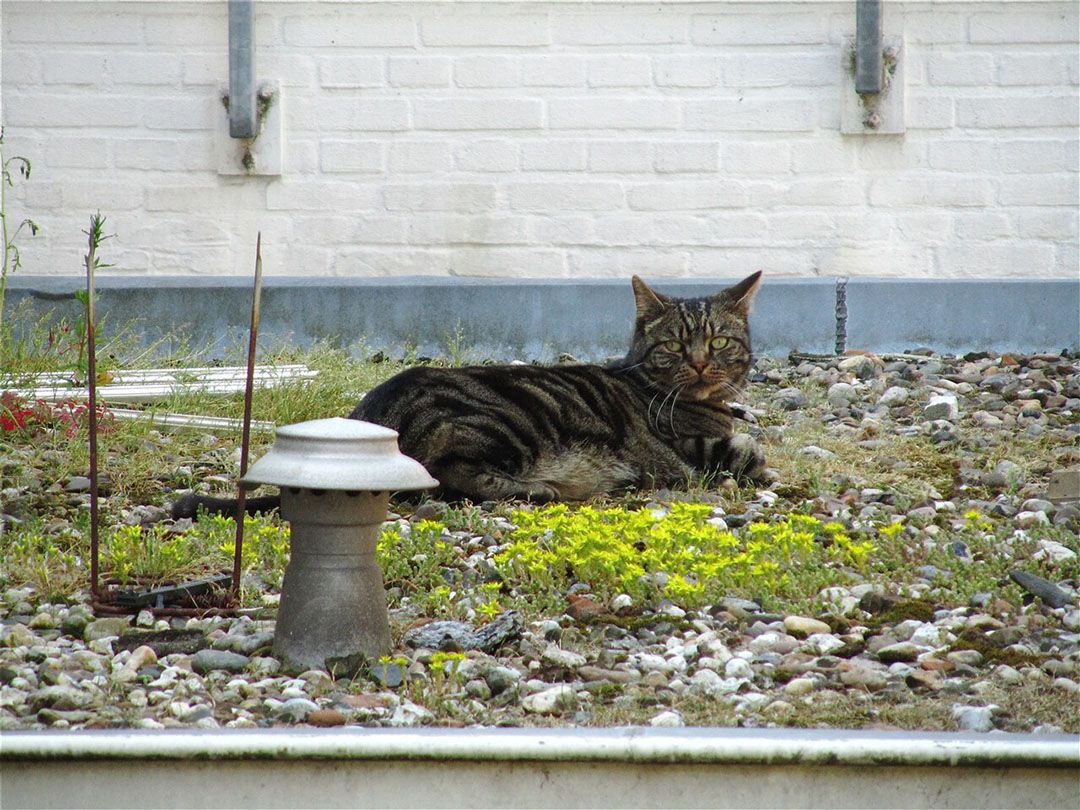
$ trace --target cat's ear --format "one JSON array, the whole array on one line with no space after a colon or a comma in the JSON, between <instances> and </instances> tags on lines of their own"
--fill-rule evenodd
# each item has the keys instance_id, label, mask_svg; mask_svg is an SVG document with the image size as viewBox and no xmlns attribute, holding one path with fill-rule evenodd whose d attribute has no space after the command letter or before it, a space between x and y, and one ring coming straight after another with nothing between
<instances>
[{"instance_id":1,"label":"cat's ear","mask_svg":"<svg viewBox=\"0 0 1080 810\"><path fill-rule=\"evenodd\" d=\"M663 312L670 302L668 298L654 291L639 277L635 275L632 279L632 283L637 311L637 318L639 322L646 323L656 320Z\"/></svg>"},{"instance_id":2,"label":"cat's ear","mask_svg":"<svg viewBox=\"0 0 1080 810\"><path fill-rule=\"evenodd\" d=\"M744 316L748 316L752 308L753 300L760 286L762 271L757 271L744 279L737 284L724 290L720 295L724 300L728 308L738 312Z\"/></svg>"}]
</instances>

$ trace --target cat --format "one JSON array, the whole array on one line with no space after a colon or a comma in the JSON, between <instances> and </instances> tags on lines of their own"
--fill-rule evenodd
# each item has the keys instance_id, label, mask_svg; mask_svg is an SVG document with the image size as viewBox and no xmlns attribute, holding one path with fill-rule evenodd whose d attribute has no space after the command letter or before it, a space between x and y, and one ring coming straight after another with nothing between
<instances>
[{"instance_id":1,"label":"cat","mask_svg":"<svg viewBox=\"0 0 1080 810\"><path fill-rule=\"evenodd\" d=\"M401 452L420 461L440 483L438 495L449 500L482 501L516 499L538 502L579 501L629 490L683 485L697 476L719 474L764 481L767 473L764 452L750 436L733 432L736 414L728 403L743 390L752 360L748 316L761 279L760 271L710 297L681 299L657 293L636 275L631 279L637 312L628 354L605 366L588 364L547 366L494 365L453 368L411 367L373 388L349 416L397 430ZM193 516L199 507L226 514L235 511L235 501L187 495L174 506L174 516ZM275 496L253 500L248 511L276 506Z\"/></svg>"}]
</instances>

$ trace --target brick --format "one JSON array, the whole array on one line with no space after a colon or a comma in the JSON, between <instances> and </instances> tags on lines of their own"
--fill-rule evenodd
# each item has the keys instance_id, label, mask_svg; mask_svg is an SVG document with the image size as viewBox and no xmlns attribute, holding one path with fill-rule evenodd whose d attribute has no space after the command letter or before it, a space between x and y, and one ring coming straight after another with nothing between
<instances>
[{"instance_id":1,"label":"brick","mask_svg":"<svg viewBox=\"0 0 1080 810\"><path fill-rule=\"evenodd\" d=\"M158 170L179 172L191 170L193 161L193 144L180 142L174 137L123 137L111 139L114 157L113 162L118 169Z\"/></svg>"},{"instance_id":2,"label":"brick","mask_svg":"<svg viewBox=\"0 0 1080 810\"><path fill-rule=\"evenodd\" d=\"M52 53L43 61L43 79L45 84L94 85L104 84L106 76L106 61L104 53ZM7 82L6 65L3 79Z\"/></svg>"},{"instance_id":3,"label":"brick","mask_svg":"<svg viewBox=\"0 0 1080 810\"><path fill-rule=\"evenodd\" d=\"M190 48L194 42L201 48L227 54L228 38L227 12L223 7L218 15L199 14L179 15L175 14L161 15L147 15L144 20L145 42L150 45L178 45ZM131 14L134 21L139 19L138 15Z\"/></svg>"},{"instance_id":4,"label":"brick","mask_svg":"<svg viewBox=\"0 0 1080 810\"><path fill-rule=\"evenodd\" d=\"M1074 210L1062 210L1044 209L1020 211L1015 215L1017 230L1020 237L1031 239L1067 240L1075 242L1078 236L1078 219Z\"/></svg>"},{"instance_id":5,"label":"brick","mask_svg":"<svg viewBox=\"0 0 1080 810\"><path fill-rule=\"evenodd\" d=\"M1043 53L1025 53L1023 54L1006 54L998 57L998 69L997 80L1001 85L1014 86L1068 85L1070 81L1069 76L1069 61L1065 58Z\"/></svg>"},{"instance_id":6,"label":"brick","mask_svg":"<svg viewBox=\"0 0 1080 810\"><path fill-rule=\"evenodd\" d=\"M956 100L957 126L978 128L1076 127L1079 122L1076 94L1056 94L1042 96L962 98Z\"/></svg>"},{"instance_id":7,"label":"brick","mask_svg":"<svg viewBox=\"0 0 1080 810\"><path fill-rule=\"evenodd\" d=\"M839 70L838 57L833 48L819 52L799 53L788 53L781 51L770 53L741 53L723 57L721 65L725 86L736 87L828 86L836 83Z\"/></svg>"},{"instance_id":8,"label":"brick","mask_svg":"<svg viewBox=\"0 0 1080 810\"><path fill-rule=\"evenodd\" d=\"M1055 252L1055 261L1053 267L1047 273L1043 267L1035 270L1046 272L1044 274L1058 277L1075 278L1077 268L1080 267L1080 248L1075 242L1071 244L1056 244L1054 248Z\"/></svg>"},{"instance_id":9,"label":"brick","mask_svg":"<svg viewBox=\"0 0 1080 810\"><path fill-rule=\"evenodd\" d=\"M516 57L500 56L468 56L455 59L453 67L454 82L457 86L470 88L485 87L489 88L518 86L521 82L519 61Z\"/></svg>"},{"instance_id":10,"label":"brick","mask_svg":"<svg viewBox=\"0 0 1080 810\"><path fill-rule=\"evenodd\" d=\"M989 276L1010 277L1020 268L1042 275L1051 275L1054 262L1053 246L1035 243L999 242L991 243L968 241L936 248L935 252L939 274L951 277L964 277L983 278Z\"/></svg>"},{"instance_id":11,"label":"brick","mask_svg":"<svg viewBox=\"0 0 1080 810\"><path fill-rule=\"evenodd\" d=\"M287 44L309 47L388 47L415 46L417 41L416 24L410 16L361 13L351 13L341 11L331 14L313 14L309 12L284 19L284 39Z\"/></svg>"},{"instance_id":12,"label":"brick","mask_svg":"<svg viewBox=\"0 0 1080 810\"><path fill-rule=\"evenodd\" d=\"M42 65L37 53L40 49L35 47L19 48L5 43L3 49L3 57L2 79L4 87L10 87L20 85L38 85L43 83L43 72Z\"/></svg>"},{"instance_id":13,"label":"brick","mask_svg":"<svg viewBox=\"0 0 1080 810\"><path fill-rule=\"evenodd\" d=\"M894 138L865 138L857 152L858 165L862 170L879 172L889 169L900 171L909 171L921 168L927 168L927 144L919 139Z\"/></svg>"},{"instance_id":14,"label":"brick","mask_svg":"<svg viewBox=\"0 0 1080 810\"><path fill-rule=\"evenodd\" d=\"M487 184L447 183L387 184L384 193L384 202L388 211L448 211L461 213L486 211L495 207L495 186Z\"/></svg>"},{"instance_id":15,"label":"brick","mask_svg":"<svg viewBox=\"0 0 1080 810\"><path fill-rule=\"evenodd\" d=\"M725 174L779 174L788 172L791 164L790 148L786 143L770 141L755 142L743 141L731 141L723 143L721 156Z\"/></svg>"},{"instance_id":16,"label":"brick","mask_svg":"<svg viewBox=\"0 0 1080 810\"><path fill-rule=\"evenodd\" d=\"M529 87L579 87L585 85L586 65L584 58L570 55L548 55L521 57L521 76L522 84Z\"/></svg>"},{"instance_id":17,"label":"brick","mask_svg":"<svg viewBox=\"0 0 1080 810\"><path fill-rule=\"evenodd\" d=\"M142 109L144 126L152 130L166 130L199 131L213 129L220 116L224 119L225 113L219 99L213 96L178 97L174 95L164 97L158 96L141 99L136 106Z\"/></svg>"},{"instance_id":18,"label":"brick","mask_svg":"<svg viewBox=\"0 0 1080 810\"><path fill-rule=\"evenodd\" d=\"M556 140L527 142L521 146L521 168L527 171L583 171L586 167L586 146L584 142Z\"/></svg>"},{"instance_id":19,"label":"brick","mask_svg":"<svg viewBox=\"0 0 1080 810\"><path fill-rule=\"evenodd\" d=\"M320 167L322 171L330 173L346 172L351 173L377 173L385 170L385 148L382 143L374 141L338 140L323 140L320 144Z\"/></svg>"},{"instance_id":20,"label":"brick","mask_svg":"<svg viewBox=\"0 0 1080 810\"><path fill-rule=\"evenodd\" d=\"M903 35L907 42L921 44L958 43L967 41L967 14L945 12L935 8L931 11L921 12L905 9L903 16Z\"/></svg>"},{"instance_id":21,"label":"brick","mask_svg":"<svg viewBox=\"0 0 1080 810\"><path fill-rule=\"evenodd\" d=\"M282 165L284 176L295 174L313 174L319 170L319 150L317 141L292 135L288 139L287 146L284 150Z\"/></svg>"},{"instance_id":22,"label":"brick","mask_svg":"<svg viewBox=\"0 0 1080 810\"><path fill-rule=\"evenodd\" d=\"M1080 161L1080 144L1074 140L1019 140L997 143L995 166L998 170L1009 173L1013 172L1032 173L1076 172Z\"/></svg>"},{"instance_id":23,"label":"brick","mask_svg":"<svg viewBox=\"0 0 1080 810\"><path fill-rule=\"evenodd\" d=\"M452 165L451 150L446 142L417 141L397 141L390 145L390 168L392 172L411 173L434 173L451 170Z\"/></svg>"},{"instance_id":24,"label":"brick","mask_svg":"<svg viewBox=\"0 0 1080 810\"><path fill-rule=\"evenodd\" d=\"M772 212L768 217L770 228L770 238L773 242L790 241L810 241L826 244L831 243L836 230L835 220L831 213L813 212Z\"/></svg>"},{"instance_id":25,"label":"brick","mask_svg":"<svg viewBox=\"0 0 1080 810\"><path fill-rule=\"evenodd\" d=\"M579 214L567 215L560 215L557 211L538 218L529 224L535 241L540 244L551 245L594 245L596 241L594 223L592 219L583 217Z\"/></svg>"},{"instance_id":26,"label":"brick","mask_svg":"<svg viewBox=\"0 0 1080 810\"><path fill-rule=\"evenodd\" d=\"M196 54L185 54L180 57L182 83L186 86L211 87L215 88L227 86L228 70L226 58L210 59L203 53Z\"/></svg>"},{"instance_id":27,"label":"brick","mask_svg":"<svg viewBox=\"0 0 1080 810\"><path fill-rule=\"evenodd\" d=\"M820 44L829 41L828 16L817 11L776 14L759 14L740 10L733 13L718 15L695 15L691 21L691 39L695 44L743 46L747 44L764 45Z\"/></svg>"},{"instance_id":28,"label":"brick","mask_svg":"<svg viewBox=\"0 0 1080 810\"><path fill-rule=\"evenodd\" d=\"M696 216L651 214L656 244L665 245L695 246L711 245L758 243L768 238L769 230L767 218L759 214L726 211Z\"/></svg>"},{"instance_id":29,"label":"brick","mask_svg":"<svg viewBox=\"0 0 1080 810\"><path fill-rule=\"evenodd\" d=\"M999 181L998 202L1003 205L1046 206L1076 206L1077 200L1077 179L1075 174L1061 175L1008 176Z\"/></svg>"},{"instance_id":30,"label":"brick","mask_svg":"<svg viewBox=\"0 0 1080 810\"><path fill-rule=\"evenodd\" d=\"M432 248L405 250L398 248L358 247L334 251L332 262L333 275L366 277L377 276L421 275L448 275L450 271L450 253L447 249ZM320 269L313 270L312 275L326 274L326 264Z\"/></svg>"},{"instance_id":31,"label":"brick","mask_svg":"<svg viewBox=\"0 0 1080 810\"><path fill-rule=\"evenodd\" d=\"M415 128L438 131L469 130L497 130L538 129L541 124L542 110L540 101L533 99L480 98L476 99L419 99L412 101Z\"/></svg>"},{"instance_id":32,"label":"brick","mask_svg":"<svg viewBox=\"0 0 1080 810\"><path fill-rule=\"evenodd\" d=\"M597 215L594 220L595 242L607 246L646 246L655 244L655 235L653 225L653 216L649 214L634 214L617 212Z\"/></svg>"},{"instance_id":33,"label":"brick","mask_svg":"<svg viewBox=\"0 0 1080 810\"><path fill-rule=\"evenodd\" d=\"M319 86L317 57L306 53L288 53L280 48L267 55L264 68L260 62L259 72L255 75L258 84L268 83L268 77L274 77L281 87L286 89L286 95L292 95L290 88L302 88L306 91ZM220 62L223 70L227 70L223 57Z\"/></svg>"},{"instance_id":34,"label":"brick","mask_svg":"<svg viewBox=\"0 0 1080 810\"><path fill-rule=\"evenodd\" d=\"M993 57L990 53L970 52L962 53L934 53L929 56L927 62L927 76L930 84L951 86L960 85L990 85L994 83L996 72L996 65Z\"/></svg>"},{"instance_id":35,"label":"brick","mask_svg":"<svg viewBox=\"0 0 1080 810\"><path fill-rule=\"evenodd\" d=\"M789 132L813 130L816 126L818 112L814 102L804 99L780 99L719 98L707 101L690 101L685 104L685 130Z\"/></svg>"},{"instance_id":36,"label":"brick","mask_svg":"<svg viewBox=\"0 0 1080 810\"><path fill-rule=\"evenodd\" d=\"M740 207L749 204L749 198L745 190L729 182L707 181L698 182L690 181L670 181L662 183L650 183L631 186L628 192L629 205L632 210L653 211L679 211L708 210L727 207Z\"/></svg>"},{"instance_id":37,"label":"brick","mask_svg":"<svg viewBox=\"0 0 1080 810\"><path fill-rule=\"evenodd\" d=\"M176 57L165 54L134 54L130 53L120 54L110 53L107 59L107 66L110 77L115 84L145 85L152 86L174 86L179 84L181 75L180 61Z\"/></svg>"},{"instance_id":38,"label":"brick","mask_svg":"<svg viewBox=\"0 0 1080 810\"><path fill-rule=\"evenodd\" d=\"M994 142L986 140L975 141L965 140L945 140L930 143L928 147L928 164L931 168L952 171L975 173L994 169Z\"/></svg>"},{"instance_id":39,"label":"brick","mask_svg":"<svg viewBox=\"0 0 1080 810\"><path fill-rule=\"evenodd\" d=\"M493 248L455 249L450 256L450 274L456 276L510 277L519 278L539 278L562 277L567 275L566 257L562 251L550 250L540 250L533 247L523 249L505 249Z\"/></svg>"},{"instance_id":40,"label":"brick","mask_svg":"<svg viewBox=\"0 0 1080 810\"><path fill-rule=\"evenodd\" d=\"M85 211L105 210L106 212L127 211L142 209L144 202L144 191L142 185L123 185L103 176L100 181L92 182L69 181L64 183L62 194L64 206L70 210Z\"/></svg>"},{"instance_id":41,"label":"brick","mask_svg":"<svg viewBox=\"0 0 1080 810\"><path fill-rule=\"evenodd\" d=\"M549 127L553 129L627 129L631 130L664 129L676 129L679 124L679 104L676 100L637 97L629 98L592 97L588 98L554 98L548 103Z\"/></svg>"},{"instance_id":42,"label":"brick","mask_svg":"<svg viewBox=\"0 0 1080 810\"><path fill-rule=\"evenodd\" d=\"M450 84L451 64L449 57L421 57L407 56L397 57L391 56L388 61L387 70L388 84L397 87L446 87Z\"/></svg>"},{"instance_id":43,"label":"brick","mask_svg":"<svg viewBox=\"0 0 1080 810\"><path fill-rule=\"evenodd\" d=\"M409 129L409 111L407 101L399 98L368 98L355 94L336 94L312 99L303 98L290 100L284 105L285 125L289 132L300 131L315 128L321 131L345 130L351 132L378 131L396 131Z\"/></svg>"},{"instance_id":44,"label":"brick","mask_svg":"<svg viewBox=\"0 0 1080 810\"><path fill-rule=\"evenodd\" d=\"M410 215L408 236L411 243L420 245L469 244L525 244L529 242L527 218L501 215L467 216L456 214L422 214Z\"/></svg>"},{"instance_id":45,"label":"brick","mask_svg":"<svg viewBox=\"0 0 1080 810\"><path fill-rule=\"evenodd\" d=\"M876 179L871 182L869 195L870 205L888 207L921 206L945 206L956 207L983 206L991 203L993 195L990 183L984 179L937 174L931 175L898 175Z\"/></svg>"},{"instance_id":46,"label":"brick","mask_svg":"<svg viewBox=\"0 0 1080 810\"><path fill-rule=\"evenodd\" d=\"M823 253L820 260L814 262L815 271L821 276L877 276L902 278L935 276L932 253L921 246L915 246L904 243L898 244L886 243L879 245L851 244L837 250ZM802 274L806 272L804 268L794 272Z\"/></svg>"},{"instance_id":47,"label":"brick","mask_svg":"<svg viewBox=\"0 0 1080 810\"><path fill-rule=\"evenodd\" d=\"M654 165L657 172L666 173L715 172L719 164L719 145L713 142L672 142L656 144L655 159Z\"/></svg>"},{"instance_id":48,"label":"brick","mask_svg":"<svg viewBox=\"0 0 1080 810\"><path fill-rule=\"evenodd\" d=\"M56 135L48 138L45 154L45 162L49 167L70 168L107 168L110 164L109 156L111 143L111 139L74 136Z\"/></svg>"},{"instance_id":49,"label":"brick","mask_svg":"<svg viewBox=\"0 0 1080 810\"><path fill-rule=\"evenodd\" d=\"M762 185L751 190L752 205L764 208L783 207L826 207L861 206L866 204L866 195L862 179L858 177L838 177L819 177L797 178Z\"/></svg>"},{"instance_id":50,"label":"brick","mask_svg":"<svg viewBox=\"0 0 1080 810\"><path fill-rule=\"evenodd\" d=\"M119 96L34 93L30 95L9 91L4 93L3 108L5 124L13 128L20 127L76 127L81 129L87 127L134 126L139 123L140 109L129 97Z\"/></svg>"},{"instance_id":51,"label":"brick","mask_svg":"<svg viewBox=\"0 0 1080 810\"><path fill-rule=\"evenodd\" d=\"M689 259L688 252L684 250L673 250L662 252L651 249L628 250L624 248L595 250L573 254L570 259L574 277L618 277L623 280L634 274L652 277L675 277L687 275Z\"/></svg>"},{"instance_id":52,"label":"brick","mask_svg":"<svg viewBox=\"0 0 1080 810\"><path fill-rule=\"evenodd\" d=\"M552 24L554 40L562 44L589 45L656 45L682 43L688 41L688 23L684 14L675 10L666 10L661 5L655 13L647 14L636 13L623 9L613 12L599 10L587 13L561 13L556 16Z\"/></svg>"},{"instance_id":53,"label":"brick","mask_svg":"<svg viewBox=\"0 0 1080 810\"><path fill-rule=\"evenodd\" d=\"M328 88L370 88L383 86L385 79L382 59L374 56L335 56L320 58L318 67L320 86Z\"/></svg>"},{"instance_id":54,"label":"brick","mask_svg":"<svg viewBox=\"0 0 1080 810\"><path fill-rule=\"evenodd\" d=\"M548 45L550 41L549 19L547 14L470 14L457 13L423 18L419 23L422 43L429 46L484 46L517 47Z\"/></svg>"},{"instance_id":55,"label":"brick","mask_svg":"<svg viewBox=\"0 0 1080 810\"><path fill-rule=\"evenodd\" d=\"M855 151L862 145L863 141L849 138L835 138L823 141L818 139L792 142L790 146L792 170L798 173L806 173L810 174L833 171L845 171L853 169L855 164Z\"/></svg>"},{"instance_id":56,"label":"brick","mask_svg":"<svg viewBox=\"0 0 1080 810\"><path fill-rule=\"evenodd\" d=\"M903 240L911 244L930 245L944 244L952 240L954 233L954 214L948 211L939 209L928 211L904 212L897 213L894 218L896 232L901 236Z\"/></svg>"},{"instance_id":57,"label":"brick","mask_svg":"<svg viewBox=\"0 0 1080 810\"><path fill-rule=\"evenodd\" d=\"M654 167L652 143L636 141L609 141L607 142L594 142L589 145L588 168L594 172L613 172L622 173L651 172Z\"/></svg>"},{"instance_id":58,"label":"brick","mask_svg":"<svg viewBox=\"0 0 1080 810\"><path fill-rule=\"evenodd\" d=\"M1015 4L1005 13L974 13L969 20L969 38L972 43L1076 43L1078 22L1076 5L1057 11L1044 11Z\"/></svg>"},{"instance_id":59,"label":"brick","mask_svg":"<svg viewBox=\"0 0 1080 810\"><path fill-rule=\"evenodd\" d=\"M591 211L610 210L622 207L624 195L621 186L615 183L598 182L584 183L562 182L537 182L535 183L512 183L507 185L510 207L514 210L539 211Z\"/></svg>"},{"instance_id":60,"label":"brick","mask_svg":"<svg viewBox=\"0 0 1080 810\"><path fill-rule=\"evenodd\" d=\"M454 156L456 168L463 171L494 172L512 172L518 167L518 149L515 143L503 140L480 140L463 144L456 149Z\"/></svg>"},{"instance_id":61,"label":"brick","mask_svg":"<svg viewBox=\"0 0 1080 810\"><path fill-rule=\"evenodd\" d=\"M692 88L712 87L718 84L720 76L719 62L715 57L707 56L667 56L654 59L654 82L661 87Z\"/></svg>"},{"instance_id":62,"label":"brick","mask_svg":"<svg viewBox=\"0 0 1080 810\"><path fill-rule=\"evenodd\" d=\"M350 211L370 211L378 208L379 188L373 184L367 185L346 181L330 181L304 178L295 180L285 179L272 181L266 185L266 209L271 210L285 210L332 211L337 214Z\"/></svg>"},{"instance_id":63,"label":"brick","mask_svg":"<svg viewBox=\"0 0 1080 810\"><path fill-rule=\"evenodd\" d=\"M954 126L955 118L952 98L945 96L934 96L920 94L909 90L906 102L906 121L908 129L948 129Z\"/></svg>"},{"instance_id":64,"label":"brick","mask_svg":"<svg viewBox=\"0 0 1080 810\"><path fill-rule=\"evenodd\" d=\"M588 62L588 84L593 87L638 87L649 86L652 82L651 62L648 57L623 54L591 58Z\"/></svg>"},{"instance_id":65,"label":"brick","mask_svg":"<svg viewBox=\"0 0 1080 810\"><path fill-rule=\"evenodd\" d=\"M3 18L6 42L18 43L23 42L84 45L89 44L133 44L142 41L142 17L131 12L96 9L89 11L56 11L43 9L41 3L27 3L20 6L6 6Z\"/></svg>"},{"instance_id":66,"label":"brick","mask_svg":"<svg viewBox=\"0 0 1080 810\"><path fill-rule=\"evenodd\" d=\"M963 240L990 240L1006 238L1016 236L1012 218L1004 214L987 211L977 212L959 212L954 217L954 226L957 237Z\"/></svg>"}]
</instances>

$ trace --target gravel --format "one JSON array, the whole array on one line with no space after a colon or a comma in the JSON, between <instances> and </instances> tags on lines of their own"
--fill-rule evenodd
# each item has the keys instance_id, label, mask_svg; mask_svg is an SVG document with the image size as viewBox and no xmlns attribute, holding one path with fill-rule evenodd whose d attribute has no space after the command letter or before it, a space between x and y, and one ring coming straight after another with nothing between
<instances>
[{"instance_id":1,"label":"gravel","mask_svg":"<svg viewBox=\"0 0 1080 810\"><path fill-rule=\"evenodd\" d=\"M771 449L787 447L800 464L837 465L837 452L815 445L789 447L801 424L820 419L828 438L887 453L886 440L921 436L958 454L954 489L899 508L894 492L859 484L858 469L830 477L806 500L815 514L853 526L904 519L916 579L897 588L872 570L820 593L820 615L766 613L759 603L734 593L698 611L666 604L644 611L625 593L603 604L582 583L570 590L565 608L534 622L508 611L491 622L428 622L404 609L390 611L398 643L390 661L354 664L351 671L286 673L272 654L273 613L255 609L240 617L175 618L95 616L85 603L45 603L29 587L0 590L0 728L246 728L301 724L388 726L642 723L665 728L706 722L752 726L800 723L929 726L969 731L1078 729L1065 709L1080 691L1080 617L1076 579L1050 580L1016 568L1008 579L958 604L935 596L952 574L922 561L923 550L939 543L975 572L984 562L949 531L975 515L1011 522L1014 531L1000 550L1039 527L1080 528L1075 500L1048 497L1046 480L1080 463L1080 365L1069 357L925 356L876 357L862 354L840 359L761 360L755 367L750 409ZM717 511L714 519L733 528L792 506L782 481L749 497L741 515ZM1061 716L1041 718L1007 702L1022 690L1058 696ZM1016 435L1036 439L1049 449L1046 466L1003 459ZM1076 543L1041 539L1036 553L1045 565L1075 567ZM454 543L489 562L500 546L483 532L454 532ZM162 509L128 509L129 523L165 521ZM436 651L455 654L455 666L435 677L429 665ZM17 521L18 488L6 490L4 522ZM438 520L446 506L425 502L414 516ZM1001 599L1005 586L1023 588L1026 605ZM82 497L83 481L74 478L59 485L71 497ZM855 721L830 711L857 708ZM657 507L676 496L657 492Z\"/></svg>"}]
</instances>

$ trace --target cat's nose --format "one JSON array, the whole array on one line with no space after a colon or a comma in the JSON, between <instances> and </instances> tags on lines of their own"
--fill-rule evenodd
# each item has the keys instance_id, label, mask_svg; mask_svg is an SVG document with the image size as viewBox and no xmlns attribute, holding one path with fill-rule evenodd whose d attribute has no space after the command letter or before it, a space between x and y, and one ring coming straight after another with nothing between
<instances>
[{"instance_id":1,"label":"cat's nose","mask_svg":"<svg viewBox=\"0 0 1080 810\"><path fill-rule=\"evenodd\" d=\"M709 363L704 360L692 360L694 359L688 361L688 365L696 371L699 375L703 375L704 371Z\"/></svg>"}]
</instances>

